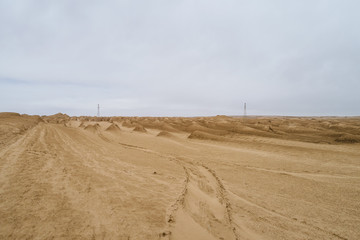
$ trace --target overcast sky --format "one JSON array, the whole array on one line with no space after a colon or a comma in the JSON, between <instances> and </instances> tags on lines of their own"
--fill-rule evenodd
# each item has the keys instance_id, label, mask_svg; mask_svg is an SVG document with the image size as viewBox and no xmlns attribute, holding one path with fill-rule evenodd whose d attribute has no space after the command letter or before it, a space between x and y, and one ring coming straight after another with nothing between
<instances>
[{"instance_id":1,"label":"overcast sky","mask_svg":"<svg viewBox=\"0 0 360 240\"><path fill-rule=\"evenodd\" d=\"M236 115L243 114L243 103L247 103L248 114L257 115L360 115L360 1L356 0L216 0L132 0L126 1L52 0L0 0L0 110L40 115L61 112L71 115L96 115L98 102L102 115L173 116L215 115L219 114Z\"/></svg>"}]
</instances>

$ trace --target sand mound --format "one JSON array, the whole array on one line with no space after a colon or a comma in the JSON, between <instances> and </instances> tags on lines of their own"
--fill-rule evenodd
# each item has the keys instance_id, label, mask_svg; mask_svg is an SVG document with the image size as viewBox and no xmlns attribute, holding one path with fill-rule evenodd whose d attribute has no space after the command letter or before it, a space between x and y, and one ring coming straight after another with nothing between
<instances>
[{"instance_id":1,"label":"sand mound","mask_svg":"<svg viewBox=\"0 0 360 240\"><path fill-rule=\"evenodd\" d=\"M99 130L100 129L100 125L96 123L96 124L86 126L86 127L83 129L91 132L95 132Z\"/></svg>"},{"instance_id":2,"label":"sand mound","mask_svg":"<svg viewBox=\"0 0 360 240\"><path fill-rule=\"evenodd\" d=\"M224 135L228 134L228 131L216 129L209 128L205 126L200 125L199 123L195 121L190 121L192 122L185 122L179 125L174 125L175 128L181 131L183 131L191 133L195 131L199 131L204 132L211 134L218 135ZM200 123L203 124L205 123Z\"/></svg>"},{"instance_id":3,"label":"sand mound","mask_svg":"<svg viewBox=\"0 0 360 240\"><path fill-rule=\"evenodd\" d=\"M19 113L11 112L1 112L0 115L0 117L17 117L21 115Z\"/></svg>"},{"instance_id":4,"label":"sand mound","mask_svg":"<svg viewBox=\"0 0 360 240\"><path fill-rule=\"evenodd\" d=\"M66 123L68 127L72 127L75 128L80 127L80 126L82 122L80 121L75 120L71 120Z\"/></svg>"},{"instance_id":5,"label":"sand mound","mask_svg":"<svg viewBox=\"0 0 360 240\"><path fill-rule=\"evenodd\" d=\"M11 143L10 139L15 139L20 135L31 129L37 125L42 122L44 122L43 120L40 116L36 115L21 115L17 113L14 113L7 112L3 113L0 113L0 149L2 149L3 145L4 142Z\"/></svg>"},{"instance_id":6,"label":"sand mound","mask_svg":"<svg viewBox=\"0 0 360 240\"><path fill-rule=\"evenodd\" d=\"M148 131L141 125L137 125L133 130L133 131L146 133Z\"/></svg>"},{"instance_id":7,"label":"sand mound","mask_svg":"<svg viewBox=\"0 0 360 240\"><path fill-rule=\"evenodd\" d=\"M350 134L344 134L334 140L337 142L344 143L359 143L360 141L360 137Z\"/></svg>"},{"instance_id":8,"label":"sand mound","mask_svg":"<svg viewBox=\"0 0 360 240\"><path fill-rule=\"evenodd\" d=\"M146 118L144 119L140 119L138 122L138 124L140 124L144 126L145 128L156 129L171 132L178 132L178 130L174 128L170 125L168 123L164 122L164 119L154 119Z\"/></svg>"},{"instance_id":9,"label":"sand mound","mask_svg":"<svg viewBox=\"0 0 360 240\"><path fill-rule=\"evenodd\" d=\"M136 127L137 125L137 124L128 119L126 119L126 120L122 122L122 126L131 128L132 127Z\"/></svg>"},{"instance_id":10,"label":"sand mound","mask_svg":"<svg viewBox=\"0 0 360 240\"><path fill-rule=\"evenodd\" d=\"M117 124L113 123L108 127L107 126L106 131L115 132L117 132L121 130L119 126Z\"/></svg>"},{"instance_id":11,"label":"sand mound","mask_svg":"<svg viewBox=\"0 0 360 240\"><path fill-rule=\"evenodd\" d=\"M166 131L162 131L156 136L161 137L173 137L175 136L170 133Z\"/></svg>"},{"instance_id":12,"label":"sand mound","mask_svg":"<svg viewBox=\"0 0 360 240\"><path fill-rule=\"evenodd\" d=\"M54 123L58 124L59 123L61 124L71 119L70 118L67 114L66 114L58 113L53 115L47 116L43 116L43 118L46 122L50 123Z\"/></svg>"},{"instance_id":13,"label":"sand mound","mask_svg":"<svg viewBox=\"0 0 360 240\"><path fill-rule=\"evenodd\" d=\"M188 136L189 139L193 139L208 140L223 141L226 139L223 137L217 136L215 135L200 131L197 130L193 132Z\"/></svg>"}]
</instances>

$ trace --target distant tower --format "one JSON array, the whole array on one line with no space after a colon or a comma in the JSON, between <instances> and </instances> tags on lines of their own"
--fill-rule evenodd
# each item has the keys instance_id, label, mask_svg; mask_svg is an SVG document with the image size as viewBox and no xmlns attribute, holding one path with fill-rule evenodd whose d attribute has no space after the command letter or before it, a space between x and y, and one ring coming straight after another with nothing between
<instances>
[{"instance_id":1,"label":"distant tower","mask_svg":"<svg viewBox=\"0 0 360 240\"><path fill-rule=\"evenodd\" d=\"M97 117L100 117L100 107L98 103L97 113Z\"/></svg>"},{"instance_id":2,"label":"distant tower","mask_svg":"<svg viewBox=\"0 0 360 240\"><path fill-rule=\"evenodd\" d=\"M244 104L244 118L245 118L247 113L246 112L246 101Z\"/></svg>"}]
</instances>

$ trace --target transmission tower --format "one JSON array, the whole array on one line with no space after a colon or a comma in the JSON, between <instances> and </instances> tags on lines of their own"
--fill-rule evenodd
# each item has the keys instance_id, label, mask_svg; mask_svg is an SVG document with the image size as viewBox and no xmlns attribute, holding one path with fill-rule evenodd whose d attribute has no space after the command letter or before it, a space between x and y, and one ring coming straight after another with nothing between
<instances>
[{"instance_id":1,"label":"transmission tower","mask_svg":"<svg viewBox=\"0 0 360 240\"><path fill-rule=\"evenodd\" d=\"M244 118L245 118L247 114L246 111L246 101L244 104Z\"/></svg>"},{"instance_id":2,"label":"transmission tower","mask_svg":"<svg viewBox=\"0 0 360 240\"><path fill-rule=\"evenodd\" d=\"M100 117L100 105L98 103L97 112L97 117Z\"/></svg>"}]
</instances>

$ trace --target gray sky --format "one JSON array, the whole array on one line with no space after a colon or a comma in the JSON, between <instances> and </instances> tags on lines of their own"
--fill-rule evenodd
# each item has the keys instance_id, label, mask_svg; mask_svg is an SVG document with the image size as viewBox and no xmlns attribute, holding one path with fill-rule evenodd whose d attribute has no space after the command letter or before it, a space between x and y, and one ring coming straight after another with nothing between
<instances>
[{"instance_id":1,"label":"gray sky","mask_svg":"<svg viewBox=\"0 0 360 240\"><path fill-rule=\"evenodd\" d=\"M219 114L238 115L243 113L243 103L247 102L248 114L259 115L360 115L360 1L356 0L224 0L186 0L154 0L104 1L0 0L0 111L12 111L31 114L51 114L62 112L71 115L95 115L98 102L103 115L174 116L215 115Z\"/></svg>"}]
</instances>

